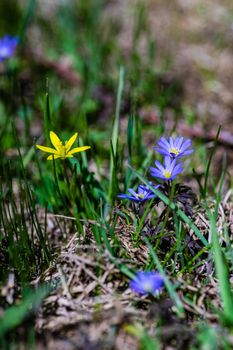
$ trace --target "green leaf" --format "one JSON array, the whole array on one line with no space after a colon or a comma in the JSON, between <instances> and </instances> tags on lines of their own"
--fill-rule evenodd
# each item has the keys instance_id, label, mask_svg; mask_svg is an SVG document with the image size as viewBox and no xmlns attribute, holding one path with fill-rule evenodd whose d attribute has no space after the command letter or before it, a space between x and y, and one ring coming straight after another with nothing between
<instances>
[{"instance_id":1,"label":"green leaf","mask_svg":"<svg viewBox=\"0 0 233 350\"><path fill-rule=\"evenodd\" d=\"M13 329L21 324L25 318L27 316L37 309L42 301L50 291L50 287L46 286L41 286L35 291L31 291L22 302L18 305L16 305L12 306L5 310L4 314L0 319L0 337L1 337L7 332Z\"/></svg>"}]
</instances>

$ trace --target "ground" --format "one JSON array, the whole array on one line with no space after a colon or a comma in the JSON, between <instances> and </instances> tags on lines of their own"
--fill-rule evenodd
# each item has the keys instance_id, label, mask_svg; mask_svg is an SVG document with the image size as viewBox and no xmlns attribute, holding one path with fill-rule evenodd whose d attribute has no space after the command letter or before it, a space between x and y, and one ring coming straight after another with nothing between
<instances>
[{"instance_id":1,"label":"ground","mask_svg":"<svg viewBox=\"0 0 233 350\"><path fill-rule=\"evenodd\" d=\"M131 0L103 1L38 1L35 12L35 3L21 0L15 13L22 29L22 44L18 51L18 57L9 66L1 65L1 143L0 252L1 267L0 282L0 342L2 348L79 350L220 349L233 349L231 308L233 304L232 293L233 175L233 98L232 94L233 52L233 5L232 1L156 0L139 1ZM141 214L129 203L117 199L117 194L137 185L142 176L147 179L155 157L153 147L162 133L180 135L193 139L194 154L185 161L185 172L179 180L181 184L171 201L181 198L184 202L177 200L175 207L168 208L166 203L158 202L147 217L142 217L147 207L142 205ZM65 140L78 130L80 143L91 145L91 152L53 165L35 151L35 144L49 145L49 130L60 132ZM160 269L168 279L166 287L155 296L140 296L128 287L134 271ZM15 3L4 1L3 9ZM220 134L216 137L221 124Z\"/></svg>"}]
</instances>

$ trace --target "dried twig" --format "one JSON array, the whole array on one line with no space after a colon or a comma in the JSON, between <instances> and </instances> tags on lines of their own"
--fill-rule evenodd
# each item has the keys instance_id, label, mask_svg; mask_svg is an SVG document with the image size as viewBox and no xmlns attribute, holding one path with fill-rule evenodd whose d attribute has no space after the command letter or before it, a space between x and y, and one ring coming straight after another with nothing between
<instances>
[{"instance_id":1,"label":"dried twig","mask_svg":"<svg viewBox=\"0 0 233 350\"><path fill-rule=\"evenodd\" d=\"M73 69L72 64L72 63L69 57L63 57L58 60L59 61L54 61L50 59L44 57L41 53L37 52L27 52L26 55L27 60L32 61L33 63L43 67L47 69L53 70L57 75L64 79L68 82L74 85L80 85L81 81L79 74Z\"/></svg>"},{"instance_id":2,"label":"dried twig","mask_svg":"<svg viewBox=\"0 0 233 350\"><path fill-rule=\"evenodd\" d=\"M199 126L194 126L190 127L186 124L183 122L179 122L176 129L183 135L188 137L200 139L207 142L212 141L214 141L216 137L216 129L206 130ZM233 147L233 135L229 132L222 130L220 133L218 140L218 144L220 144L229 147ZM155 112L151 111L143 111L142 109L141 113L143 120L152 123L159 123L160 119L159 115ZM170 119L167 119L165 125L166 123L166 130L171 130L174 126L174 120Z\"/></svg>"}]
</instances>

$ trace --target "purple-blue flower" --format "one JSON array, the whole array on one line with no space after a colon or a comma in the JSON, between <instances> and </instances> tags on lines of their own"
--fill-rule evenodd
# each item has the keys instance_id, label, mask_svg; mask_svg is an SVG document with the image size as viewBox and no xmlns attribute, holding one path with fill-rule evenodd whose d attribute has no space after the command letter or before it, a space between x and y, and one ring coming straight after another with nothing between
<instances>
[{"instance_id":1,"label":"purple-blue flower","mask_svg":"<svg viewBox=\"0 0 233 350\"><path fill-rule=\"evenodd\" d=\"M165 157L164 160L164 164L163 166L160 162L156 160L155 162L156 168L152 167L150 167L151 175L155 177L160 178L163 180L173 180L177 175L183 171L183 168L182 163L176 163L176 159L173 159L169 157Z\"/></svg>"},{"instance_id":2,"label":"purple-blue flower","mask_svg":"<svg viewBox=\"0 0 233 350\"><path fill-rule=\"evenodd\" d=\"M190 148L191 144L191 140L189 139L184 139L183 137L179 137L175 138L169 137L170 138L166 139L163 137L161 137L157 144L159 146L154 147L154 149L160 153L165 156L169 156L173 158L179 158L190 154L194 151Z\"/></svg>"},{"instance_id":3,"label":"purple-blue flower","mask_svg":"<svg viewBox=\"0 0 233 350\"><path fill-rule=\"evenodd\" d=\"M135 278L130 281L130 288L134 291L138 293L143 295L150 294L154 295L159 291L161 290L164 285L164 280L162 276L157 272L153 271L149 271L143 272L145 271L140 271L136 274Z\"/></svg>"},{"instance_id":4,"label":"purple-blue flower","mask_svg":"<svg viewBox=\"0 0 233 350\"><path fill-rule=\"evenodd\" d=\"M135 202L142 202L156 197L156 195L152 192L148 186L144 185L140 185L138 186L138 190L136 193L133 189L129 188L128 191L131 194L122 194L118 195L118 198L131 200ZM160 185L153 186L151 182L150 185L157 189Z\"/></svg>"},{"instance_id":5,"label":"purple-blue flower","mask_svg":"<svg viewBox=\"0 0 233 350\"><path fill-rule=\"evenodd\" d=\"M0 39L0 62L6 59L11 57L14 53L19 40L18 41L18 37L12 37L8 35L5 35L4 37Z\"/></svg>"}]
</instances>

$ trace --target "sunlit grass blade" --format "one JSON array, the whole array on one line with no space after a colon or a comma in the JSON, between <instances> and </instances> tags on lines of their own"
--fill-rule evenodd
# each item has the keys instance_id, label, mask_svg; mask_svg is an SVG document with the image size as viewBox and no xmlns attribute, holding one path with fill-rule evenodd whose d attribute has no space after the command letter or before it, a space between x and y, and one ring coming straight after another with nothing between
<instances>
[{"instance_id":1,"label":"sunlit grass blade","mask_svg":"<svg viewBox=\"0 0 233 350\"><path fill-rule=\"evenodd\" d=\"M117 193L118 189L117 172L117 156L118 155L114 156L114 152L112 143L112 141L110 145L111 147L111 165L110 176L109 193L109 197L110 201L113 201Z\"/></svg>"},{"instance_id":2,"label":"sunlit grass blade","mask_svg":"<svg viewBox=\"0 0 233 350\"><path fill-rule=\"evenodd\" d=\"M124 68L122 67L120 67L119 76L118 88L117 95L116 107L115 116L113 127L112 136L112 140L114 155L117 153L118 140L119 132L120 111L124 84Z\"/></svg>"},{"instance_id":3,"label":"sunlit grass blade","mask_svg":"<svg viewBox=\"0 0 233 350\"><path fill-rule=\"evenodd\" d=\"M215 209L213 213L207 208L208 215L210 223L212 242L213 259L214 259L216 270L216 274L218 279L220 295L221 297L223 310L225 321L229 323L233 326L233 298L232 287L229 278L229 269L227 261L223 251L220 245L218 232L217 225L218 212L219 206L221 200L221 196L226 169L226 160L224 156L223 161L223 168L221 176L219 183L219 189L217 194L216 199Z\"/></svg>"},{"instance_id":4,"label":"sunlit grass blade","mask_svg":"<svg viewBox=\"0 0 233 350\"><path fill-rule=\"evenodd\" d=\"M115 198L117 186L116 165L117 154L118 148L119 126L120 120L120 109L123 90L124 82L124 71L123 67L120 67L119 78L117 96L116 106L115 117L114 121L113 126L111 141L110 162L110 175L109 194L109 198L111 202L114 198Z\"/></svg>"},{"instance_id":5,"label":"sunlit grass blade","mask_svg":"<svg viewBox=\"0 0 233 350\"><path fill-rule=\"evenodd\" d=\"M218 279L219 285L219 289L222 302L223 311L225 320L233 326L233 299L232 288L229 279L229 271L227 262L220 245L217 231L216 222L214 215L209 212L208 214L211 226L212 244L213 256L216 268L216 274Z\"/></svg>"}]
</instances>

